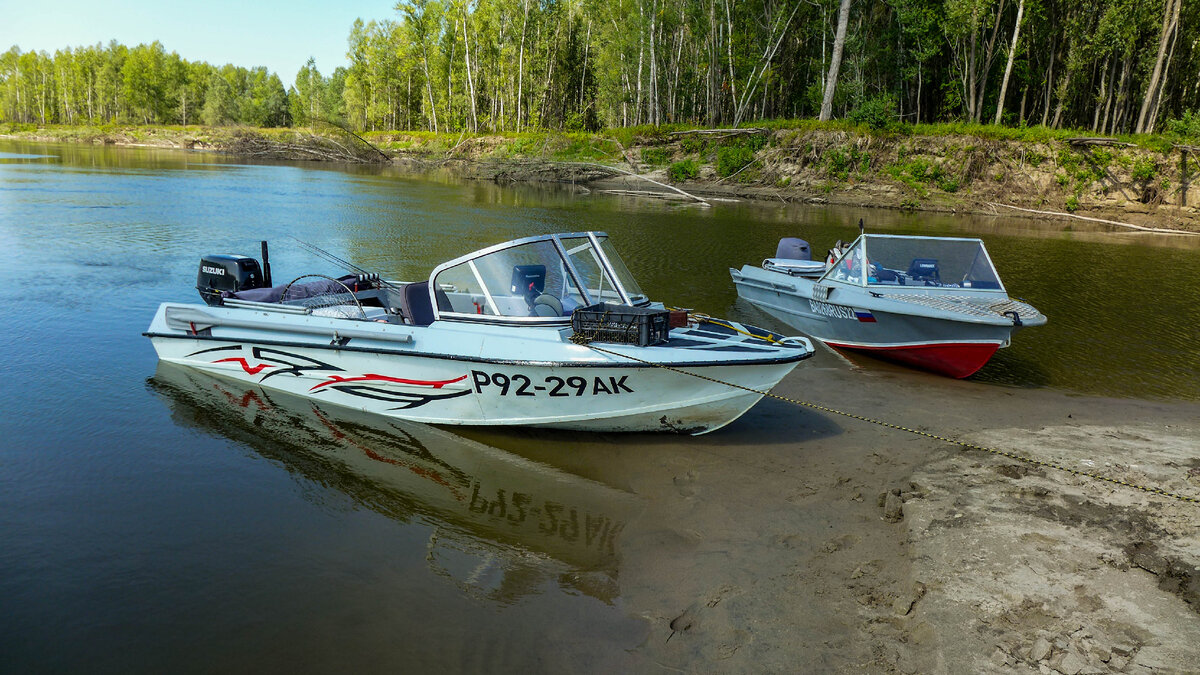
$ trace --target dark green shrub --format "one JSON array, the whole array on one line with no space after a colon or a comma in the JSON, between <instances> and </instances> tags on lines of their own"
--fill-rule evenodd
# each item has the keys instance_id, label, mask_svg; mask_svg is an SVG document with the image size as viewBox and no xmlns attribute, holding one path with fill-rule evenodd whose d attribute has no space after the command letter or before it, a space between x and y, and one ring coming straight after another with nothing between
<instances>
[{"instance_id":1,"label":"dark green shrub","mask_svg":"<svg viewBox=\"0 0 1200 675\"><path fill-rule=\"evenodd\" d=\"M681 141L681 147L685 153L702 153L704 150L706 145L704 139L697 135L691 135L687 136L684 136Z\"/></svg>"},{"instance_id":2,"label":"dark green shrub","mask_svg":"<svg viewBox=\"0 0 1200 675\"><path fill-rule=\"evenodd\" d=\"M879 130L886 129L896 121L896 102L893 96L884 94L871 97L864 100L853 110L848 115L849 119L856 124L867 126L872 129Z\"/></svg>"},{"instance_id":3,"label":"dark green shrub","mask_svg":"<svg viewBox=\"0 0 1200 675\"><path fill-rule=\"evenodd\" d=\"M1131 172L1131 176L1134 180L1141 181L1147 181L1154 177L1157 170L1155 162L1149 158L1143 157L1138 157L1133 163Z\"/></svg>"},{"instance_id":4,"label":"dark green shrub","mask_svg":"<svg viewBox=\"0 0 1200 675\"><path fill-rule=\"evenodd\" d=\"M699 163L694 160L689 159L673 163L668 167L668 175L672 181L679 182L696 178L699 174Z\"/></svg>"},{"instance_id":5,"label":"dark green shrub","mask_svg":"<svg viewBox=\"0 0 1200 675\"><path fill-rule=\"evenodd\" d=\"M854 146L835 147L826 151L824 156L827 172L833 177L843 180L847 179L850 173L855 171L866 172L870 165L870 155Z\"/></svg>"},{"instance_id":6,"label":"dark green shrub","mask_svg":"<svg viewBox=\"0 0 1200 675\"><path fill-rule=\"evenodd\" d=\"M729 176L745 167L749 163L754 160L754 151L748 147L742 146L728 146L717 149L717 170L718 174L724 177Z\"/></svg>"},{"instance_id":7,"label":"dark green shrub","mask_svg":"<svg viewBox=\"0 0 1200 675\"><path fill-rule=\"evenodd\" d=\"M644 163L652 165L663 165L669 162L672 153L667 148L643 148L641 151L641 158Z\"/></svg>"},{"instance_id":8,"label":"dark green shrub","mask_svg":"<svg viewBox=\"0 0 1200 675\"><path fill-rule=\"evenodd\" d=\"M1170 120L1167 124L1167 132L1177 135L1185 139L1200 139L1200 112L1185 111L1180 119Z\"/></svg>"}]
</instances>

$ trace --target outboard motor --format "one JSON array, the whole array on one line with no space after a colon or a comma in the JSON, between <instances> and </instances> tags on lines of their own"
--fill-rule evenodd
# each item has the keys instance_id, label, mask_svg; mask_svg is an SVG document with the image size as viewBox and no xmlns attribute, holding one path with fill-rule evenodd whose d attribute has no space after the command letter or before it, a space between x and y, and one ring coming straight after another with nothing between
<instances>
[{"instance_id":1,"label":"outboard motor","mask_svg":"<svg viewBox=\"0 0 1200 675\"><path fill-rule=\"evenodd\" d=\"M779 242L775 258L777 259L798 260L811 260L811 253L808 241L793 237L784 237Z\"/></svg>"},{"instance_id":2,"label":"outboard motor","mask_svg":"<svg viewBox=\"0 0 1200 675\"><path fill-rule=\"evenodd\" d=\"M202 257L198 274L196 287L204 301L210 306L221 305L223 291L233 292L264 287L264 278L257 260L247 256L228 254L210 254Z\"/></svg>"}]
</instances>

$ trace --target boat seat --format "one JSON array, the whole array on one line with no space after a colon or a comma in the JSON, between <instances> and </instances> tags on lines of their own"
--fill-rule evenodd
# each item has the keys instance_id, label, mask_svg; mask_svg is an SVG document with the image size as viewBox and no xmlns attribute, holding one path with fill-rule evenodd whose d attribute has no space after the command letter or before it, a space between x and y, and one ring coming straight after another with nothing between
<instances>
[{"instance_id":1,"label":"boat seat","mask_svg":"<svg viewBox=\"0 0 1200 675\"><path fill-rule=\"evenodd\" d=\"M428 326L433 322L434 318L433 308L429 298L428 287L428 281L408 283L402 287L400 307L405 318L411 325Z\"/></svg>"}]
</instances>

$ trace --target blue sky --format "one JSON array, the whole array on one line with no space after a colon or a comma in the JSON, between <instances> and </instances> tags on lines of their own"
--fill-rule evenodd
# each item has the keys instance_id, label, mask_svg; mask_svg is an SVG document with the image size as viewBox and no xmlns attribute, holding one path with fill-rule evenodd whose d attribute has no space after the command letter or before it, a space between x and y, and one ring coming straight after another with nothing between
<instances>
[{"instance_id":1,"label":"blue sky","mask_svg":"<svg viewBox=\"0 0 1200 675\"><path fill-rule=\"evenodd\" d=\"M147 0L0 0L0 52L16 44L22 51L43 50L52 53L57 49L114 40L130 46L160 40L168 52L174 51L186 59L207 61L218 66L229 62L243 67L266 66L289 86L308 57L313 56L323 75L346 63L347 36L355 17L365 21L397 18L394 0L331 0L327 2L262 0L202 0L190 2L154 2Z\"/></svg>"}]
</instances>

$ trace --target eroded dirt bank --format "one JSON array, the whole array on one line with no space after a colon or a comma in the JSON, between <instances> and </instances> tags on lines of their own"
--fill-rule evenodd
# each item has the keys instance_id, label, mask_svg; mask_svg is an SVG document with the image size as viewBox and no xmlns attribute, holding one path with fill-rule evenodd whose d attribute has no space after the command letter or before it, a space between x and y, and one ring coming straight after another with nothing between
<instances>
[{"instance_id":1,"label":"eroded dirt bank","mask_svg":"<svg viewBox=\"0 0 1200 675\"><path fill-rule=\"evenodd\" d=\"M1196 155L1166 146L1162 151L1124 144L1098 145L987 139L969 136L874 135L843 131L809 130L775 130L757 136L728 139L665 135L639 138L634 146L621 147L613 166L703 196L893 208L908 210L1000 214L1069 219L1073 216L1106 219L1148 227L1199 231L1200 184L1195 181L1200 165ZM651 192L678 199L670 190L614 170L605 172L598 162L542 161L496 157L500 138L468 139L443 157L428 156L417 149L398 152L395 161L418 171L436 167L465 177L499 182L538 181L570 182L604 190Z\"/></svg>"}]
</instances>

